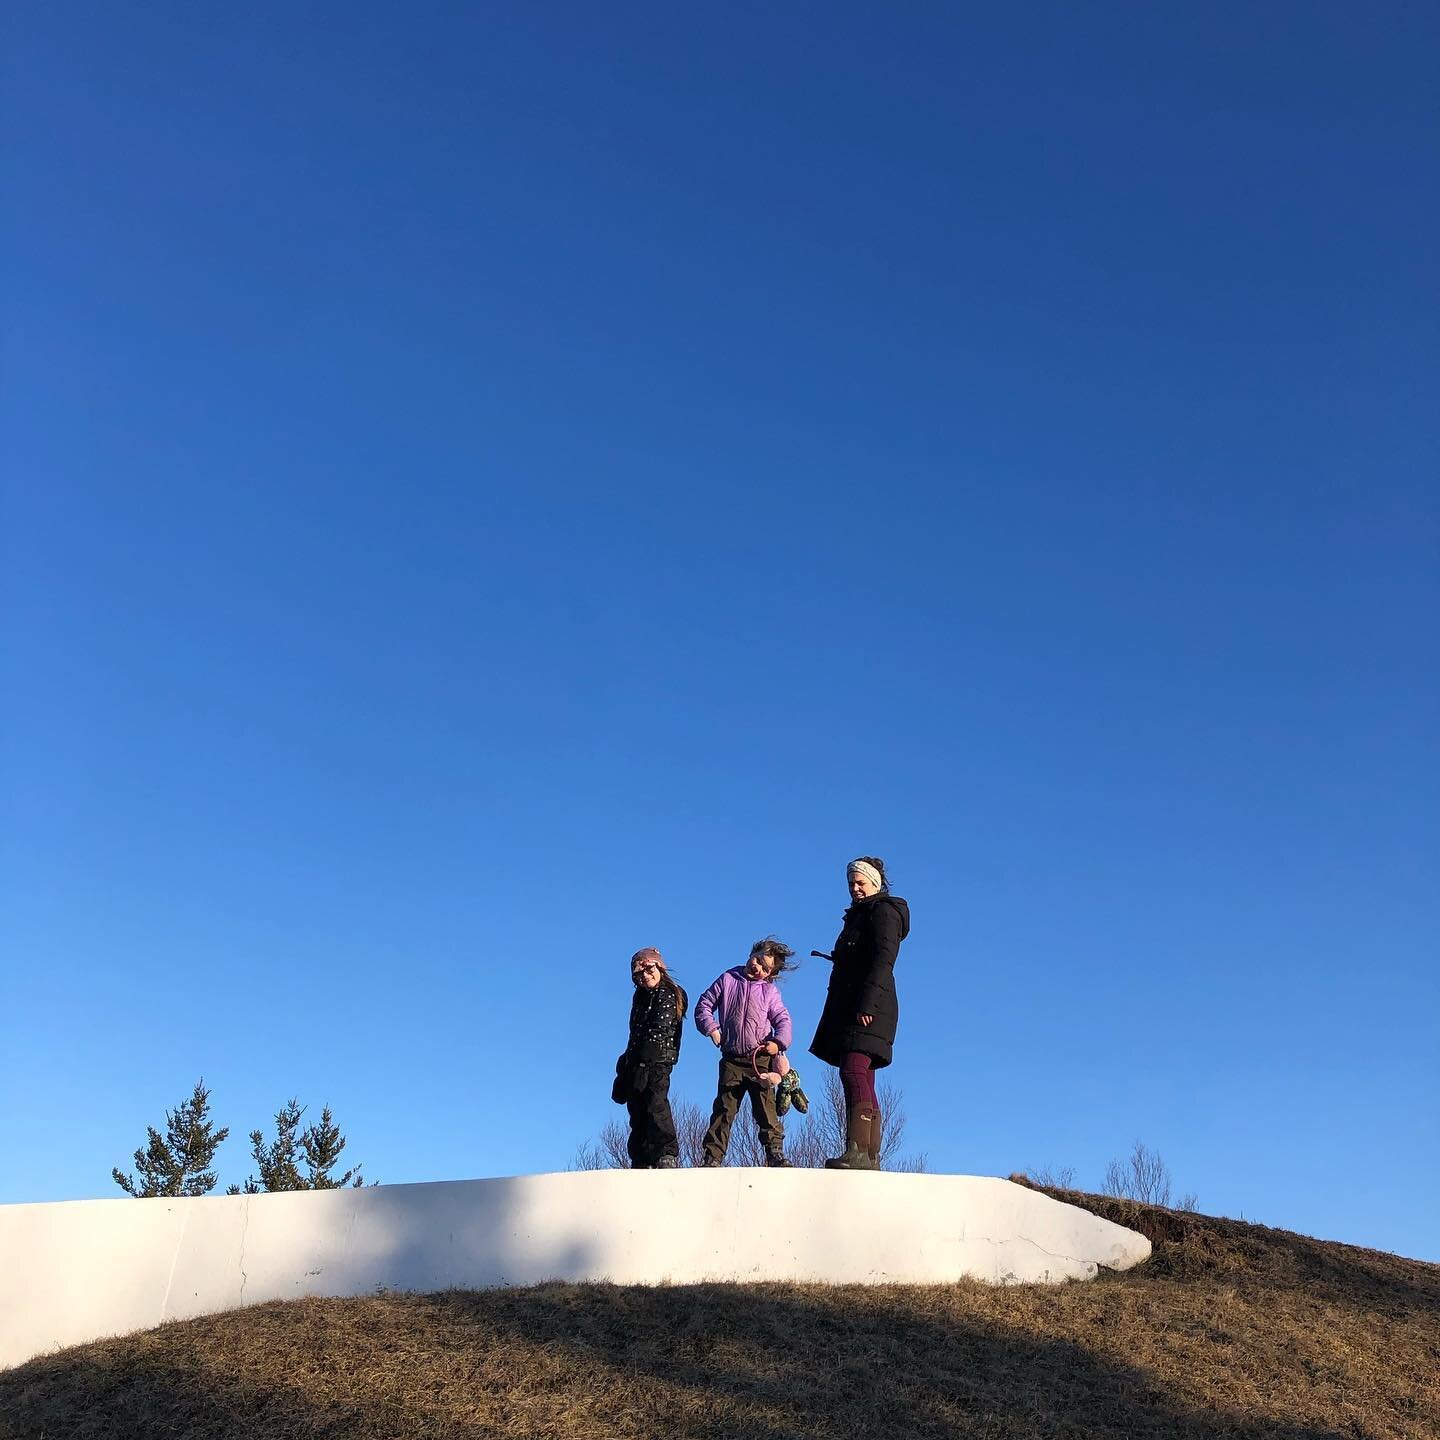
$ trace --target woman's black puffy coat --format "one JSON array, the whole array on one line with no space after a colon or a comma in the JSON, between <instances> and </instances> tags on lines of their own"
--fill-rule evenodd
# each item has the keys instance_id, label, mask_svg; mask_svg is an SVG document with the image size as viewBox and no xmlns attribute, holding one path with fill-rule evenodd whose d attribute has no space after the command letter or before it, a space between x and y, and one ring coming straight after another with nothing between
<instances>
[{"instance_id":1,"label":"woman's black puffy coat","mask_svg":"<svg viewBox=\"0 0 1440 1440\"><path fill-rule=\"evenodd\" d=\"M910 919L907 901L884 892L852 904L845 913L843 928L833 950L833 968L823 1012L809 1051L825 1062L837 1066L846 1052L857 1051L873 1056L875 1069L890 1064L899 1011L893 971L901 941L909 934ZM861 1013L875 1017L869 1026L860 1025L857 1018Z\"/></svg>"}]
</instances>

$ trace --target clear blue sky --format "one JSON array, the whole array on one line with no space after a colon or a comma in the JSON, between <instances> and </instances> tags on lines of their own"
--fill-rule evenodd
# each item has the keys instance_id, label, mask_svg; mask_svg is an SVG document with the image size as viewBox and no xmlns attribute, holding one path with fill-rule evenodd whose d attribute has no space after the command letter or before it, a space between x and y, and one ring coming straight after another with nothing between
<instances>
[{"instance_id":1,"label":"clear blue sky","mask_svg":"<svg viewBox=\"0 0 1440 1440\"><path fill-rule=\"evenodd\" d=\"M1209 1210L1440 1260L1440 896L1440 594L1436 411L1440 17L1430 5L991 6L349 5L9 5L3 21L3 564L0 1201L118 1195L108 1176L202 1073L235 1136L221 1152L222 1181L248 1173L244 1134L291 1096L333 1106L368 1174L388 1183L560 1169L607 1118L634 947L656 943L694 993L771 930L806 952L835 938L848 856L880 853L912 906L896 1066L916 1147L947 1172L1071 1165L1087 1186L1140 1136ZM787 987L804 1038L817 1018L827 967L811 960ZM709 1105L712 1052L688 1043L675 1091Z\"/></svg>"}]
</instances>

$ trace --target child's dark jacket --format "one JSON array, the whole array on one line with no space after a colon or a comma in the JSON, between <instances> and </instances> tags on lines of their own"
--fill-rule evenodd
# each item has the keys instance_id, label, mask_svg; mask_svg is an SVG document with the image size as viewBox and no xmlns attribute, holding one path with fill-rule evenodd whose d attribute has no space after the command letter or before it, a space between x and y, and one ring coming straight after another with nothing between
<instances>
[{"instance_id":1,"label":"child's dark jacket","mask_svg":"<svg viewBox=\"0 0 1440 1440\"><path fill-rule=\"evenodd\" d=\"M624 1103L631 1094L646 1087L651 1069L659 1066L672 1067L678 1058L684 1029L683 1016L689 1002L682 987L663 984L652 989L636 985L630 1013L627 1047L617 1061L612 1097L615 1103Z\"/></svg>"},{"instance_id":2,"label":"child's dark jacket","mask_svg":"<svg viewBox=\"0 0 1440 1440\"><path fill-rule=\"evenodd\" d=\"M662 984L652 989L637 985L632 1001L626 1056L633 1062L673 1064L678 1060L688 999L683 989Z\"/></svg>"}]
</instances>

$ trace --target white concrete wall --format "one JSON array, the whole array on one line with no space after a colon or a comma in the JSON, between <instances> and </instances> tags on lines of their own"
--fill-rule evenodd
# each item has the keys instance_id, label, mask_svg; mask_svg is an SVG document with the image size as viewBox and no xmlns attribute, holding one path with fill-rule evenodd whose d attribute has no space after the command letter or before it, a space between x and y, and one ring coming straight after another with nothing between
<instances>
[{"instance_id":1,"label":"white concrete wall","mask_svg":"<svg viewBox=\"0 0 1440 1440\"><path fill-rule=\"evenodd\" d=\"M993 1283L1090 1278L1099 1266L1126 1269L1150 1255L1148 1240L1096 1216L1004 1180L979 1177L728 1168L719 1170L605 1171L285 1194L172 1200L113 1200L0 1206L0 1367L54 1348L273 1299L534 1284L547 1279L633 1283L796 1281L843 1283L936 1283L971 1276Z\"/></svg>"}]
</instances>

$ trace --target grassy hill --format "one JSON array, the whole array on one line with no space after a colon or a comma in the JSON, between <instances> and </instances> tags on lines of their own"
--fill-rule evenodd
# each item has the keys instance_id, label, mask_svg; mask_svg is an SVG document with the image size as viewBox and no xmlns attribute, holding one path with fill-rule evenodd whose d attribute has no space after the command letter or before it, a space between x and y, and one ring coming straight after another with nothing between
<instances>
[{"instance_id":1,"label":"grassy hill","mask_svg":"<svg viewBox=\"0 0 1440 1440\"><path fill-rule=\"evenodd\" d=\"M531 1289L270 1304L67 1350L0 1375L0 1437L94 1437L366 1437L477 1440L481 1437L693 1437L697 1440L854 1440L874 1436L1096 1437L1269 1436L1297 1440L1440 1436L1440 1267L1237 1222L1068 1192L1050 1192L1147 1234L1156 1249L1140 1269L1059 1288L698 1286L650 1289L552 1284Z\"/></svg>"}]
</instances>

